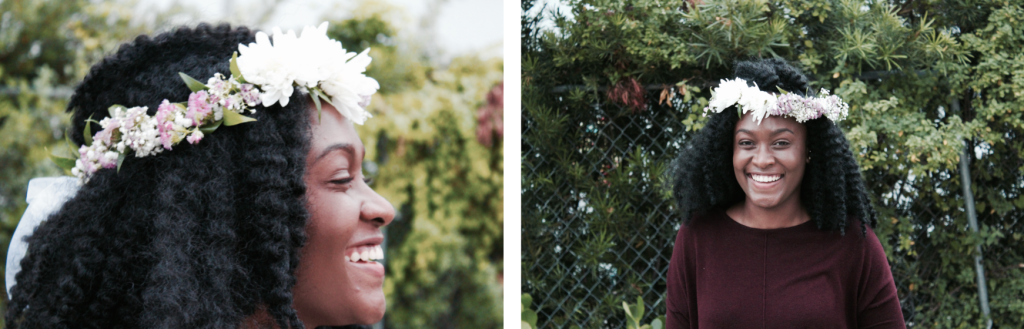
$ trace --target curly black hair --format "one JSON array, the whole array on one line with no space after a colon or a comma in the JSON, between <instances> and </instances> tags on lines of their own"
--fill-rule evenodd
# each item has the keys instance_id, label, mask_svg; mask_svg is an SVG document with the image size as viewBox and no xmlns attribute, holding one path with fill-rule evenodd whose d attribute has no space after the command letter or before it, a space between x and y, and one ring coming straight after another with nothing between
<instances>
[{"instance_id":1,"label":"curly black hair","mask_svg":"<svg viewBox=\"0 0 1024 329\"><path fill-rule=\"evenodd\" d=\"M806 167L801 185L800 197L810 216L820 230L837 231L844 235L849 218L860 218L862 234L866 234L866 225L874 227L876 215L870 203L857 162L842 131L829 119L822 117L804 122L807 129L807 148L812 156ZM745 196L734 175L732 162L734 130L739 119L733 107L712 115L705 126L690 140L672 166L673 194L684 223L688 225L695 215L703 215L713 211L722 211L744 200ZM767 59L758 61L744 61L736 64L734 76L755 83L761 91L776 92L780 89L806 96L809 89L808 79L797 69L780 59Z\"/></svg>"},{"instance_id":2,"label":"curly black hair","mask_svg":"<svg viewBox=\"0 0 1024 329\"><path fill-rule=\"evenodd\" d=\"M236 328L248 317L264 310L280 328L304 328L292 306L292 290L308 218L303 177L311 132L305 96L295 91L288 106L257 107L256 122L219 129L194 146L183 142L168 152L144 158L127 157L119 171L110 168L96 172L79 192L35 231L14 286L5 321L10 328ZM229 73L229 60L240 44L255 42L255 32L243 27L199 25L194 28L183 27L151 37L141 35L92 67L85 79L78 85L67 109L73 113L71 135L75 143L82 145L86 120L106 117L109 105L147 106L152 116L163 99L178 102L187 100L190 92L177 73L183 72L202 81L218 72Z\"/></svg>"}]
</instances>

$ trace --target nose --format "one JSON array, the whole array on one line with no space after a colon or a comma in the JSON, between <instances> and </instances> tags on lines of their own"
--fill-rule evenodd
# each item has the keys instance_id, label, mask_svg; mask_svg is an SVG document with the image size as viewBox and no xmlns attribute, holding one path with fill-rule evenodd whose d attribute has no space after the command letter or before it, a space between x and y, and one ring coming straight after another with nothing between
<instances>
[{"instance_id":1,"label":"nose","mask_svg":"<svg viewBox=\"0 0 1024 329\"><path fill-rule=\"evenodd\" d=\"M395 216L395 208L384 198L371 188L367 187L367 198L362 202L360 210L360 220L367 221L378 227L382 227L391 223Z\"/></svg>"},{"instance_id":2,"label":"nose","mask_svg":"<svg viewBox=\"0 0 1024 329\"><path fill-rule=\"evenodd\" d=\"M759 168L764 169L768 168L775 163L775 159L774 155L770 152L770 147L759 147L755 152L753 159L752 164Z\"/></svg>"}]
</instances>

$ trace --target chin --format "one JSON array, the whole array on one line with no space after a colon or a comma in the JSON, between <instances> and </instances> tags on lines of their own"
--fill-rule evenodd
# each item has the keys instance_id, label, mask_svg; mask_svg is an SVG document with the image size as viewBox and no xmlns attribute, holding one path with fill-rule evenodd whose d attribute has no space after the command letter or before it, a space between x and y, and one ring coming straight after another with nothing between
<instances>
[{"instance_id":1,"label":"chin","mask_svg":"<svg viewBox=\"0 0 1024 329\"><path fill-rule=\"evenodd\" d=\"M779 205L781 201L777 198L771 197L754 197L750 199L754 205L760 208L770 209L775 207Z\"/></svg>"},{"instance_id":2,"label":"chin","mask_svg":"<svg viewBox=\"0 0 1024 329\"><path fill-rule=\"evenodd\" d=\"M367 304L367 308L360 310L356 316L356 324L369 325L380 322L385 313L386 304L382 291L380 296L374 296L373 301L369 301Z\"/></svg>"}]
</instances>

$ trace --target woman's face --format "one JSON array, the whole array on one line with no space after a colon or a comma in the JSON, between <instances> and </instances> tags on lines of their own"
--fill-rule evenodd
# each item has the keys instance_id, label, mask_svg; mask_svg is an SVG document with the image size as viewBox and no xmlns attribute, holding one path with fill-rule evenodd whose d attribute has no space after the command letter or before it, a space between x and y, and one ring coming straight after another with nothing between
<instances>
[{"instance_id":1,"label":"woman's face","mask_svg":"<svg viewBox=\"0 0 1024 329\"><path fill-rule=\"evenodd\" d=\"M746 195L746 202L755 206L768 209L790 202L799 202L800 186L807 160L806 141L806 127L789 117L768 116L759 125L753 121L747 112L738 122L734 131L733 158L733 165L735 177Z\"/></svg>"},{"instance_id":2,"label":"woman's face","mask_svg":"<svg viewBox=\"0 0 1024 329\"><path fill-rule=\"evenodd\" d=\"M315 109L311 109L312 139L307 159L304 180L306 185L307 207L311 216L307 229L308 240L302 250L301 260L296 272L297 282L294 288L294 305L299 317L309 328L324 325L371 324L380 321L385 311L385 301L382 289L385 272L382 264L374 261L382 257L381 244L384 238L380 228L392 222L395 214L392 205L368 186L364 179L361 166L364 156L364 147L351 121L343 117L330 104L324 104L319 120Z\"/></svg>"}]
</instances>

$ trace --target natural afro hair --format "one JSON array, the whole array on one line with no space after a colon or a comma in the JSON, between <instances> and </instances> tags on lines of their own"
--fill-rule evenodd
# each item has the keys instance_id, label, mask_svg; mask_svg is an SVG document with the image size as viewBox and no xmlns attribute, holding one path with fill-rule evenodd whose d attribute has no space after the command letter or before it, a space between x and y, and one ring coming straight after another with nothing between
<instances>
[{"instance_id":1,"label":"natural afro hair","mask_svg":"<svg viewBox=\"0 0 1024 329\"><path fill-rule=\"evenodd\" d=\"M860 220L862 234L866 234L866 225L874 226L876 217L865 189L858 165L840 128L827 118L822 117L804 122L807 129L807 148L811 156L802 178L800 197L811 218L819 229L844 233L849 220L854 217ZM734 130L739 119L734 109L730 108L711 116L705 126L688 142L672 166L673 194L684 223L688 225L694 216L701 216L713 211L722 211L744 200L745 196L734 175L732 162ZM776 92L780 89L806 96L809 89L808 79L797 69L780 59L767 59L758 61L746 61L737 63L734 73L736 77L755 83L761 91Z\"/></svg>"},{"instance_id":2,"label":"natural afro hair","mask_svg":"<svg viewBox=\"0 0 1024 329\"><path fill-rule=\"evenodd\" d=\"M128 157L120 169L100 169L79 191L28 238L29 246L5 317L8 328L236 328L248 317L264 310L280 328L303 328L292 306L292 289L309 215L305 206L304 170L309 144L310 125L305 96L296 91L286 106L258 107L254 122L219 129L194 146L184 142L161 154L143 158ZM240 44L254 42L254 32L244 27L200 25L194 28L184 27L152 37L140 36L94 66L75 91L67 109L73 112L71 138L81 146L87 118L102 119L111 105L147 106L152 116L163 99L182 103L191 93L177 73L182 72L203 81L218 72L229 73L229 60Z\"/></svg>"}]
</instances>

